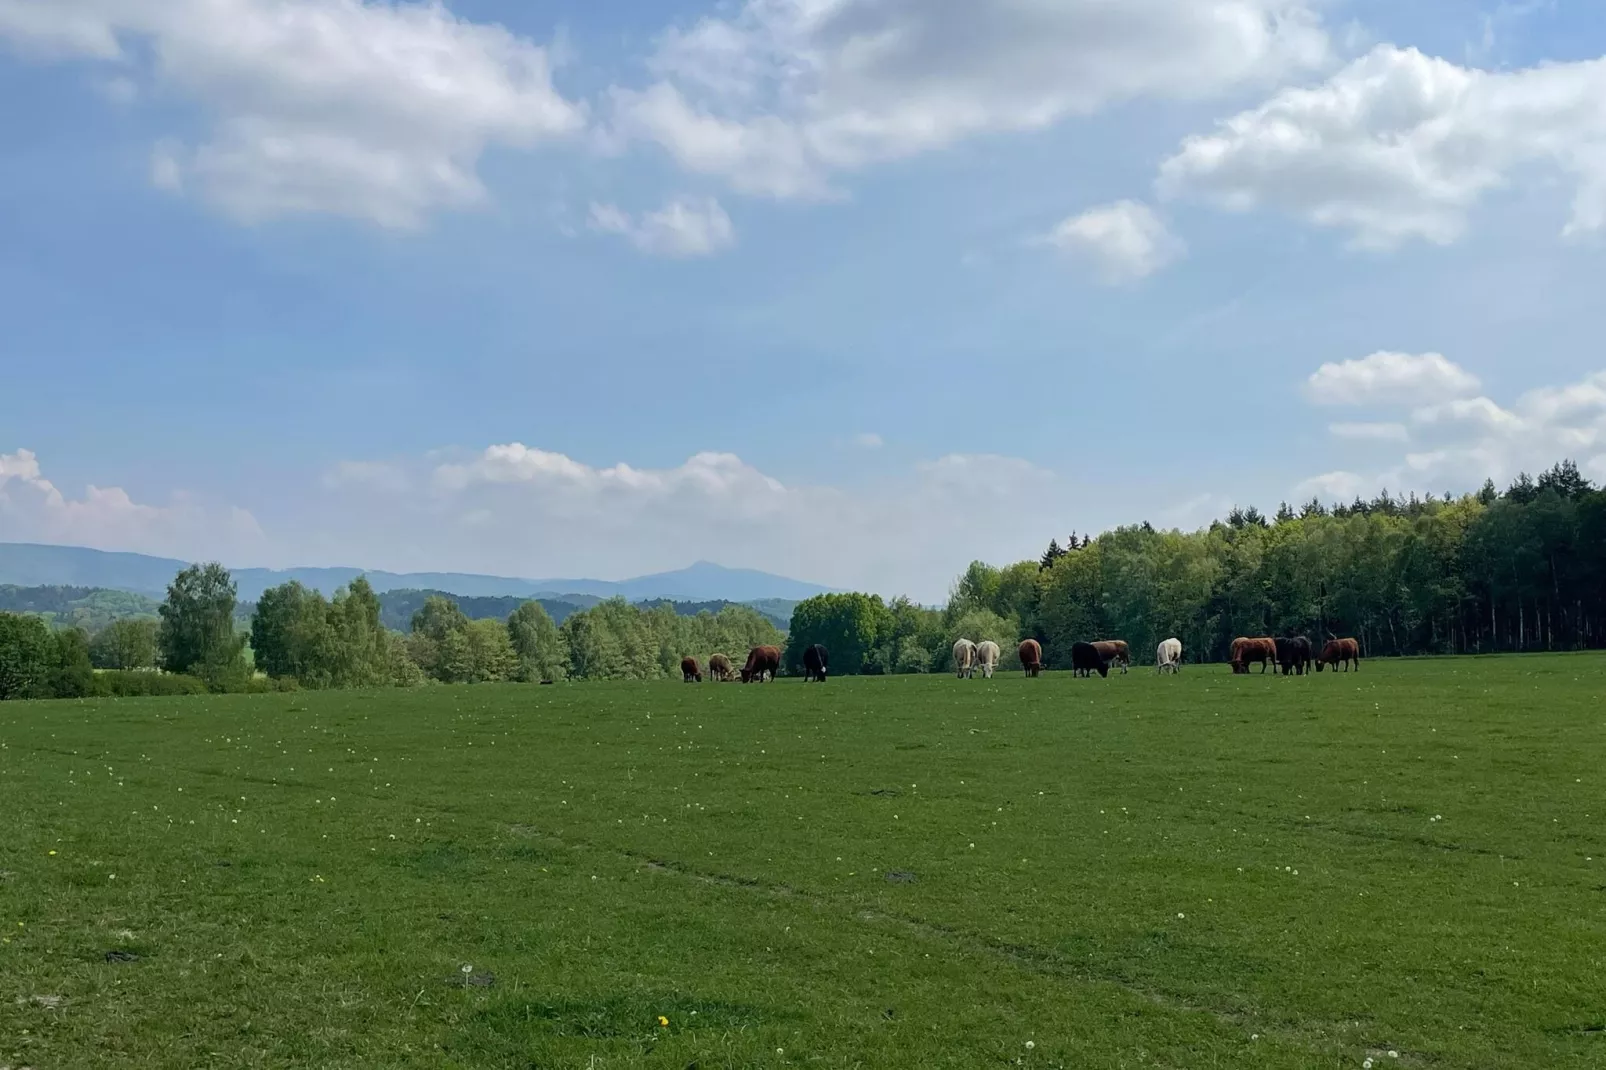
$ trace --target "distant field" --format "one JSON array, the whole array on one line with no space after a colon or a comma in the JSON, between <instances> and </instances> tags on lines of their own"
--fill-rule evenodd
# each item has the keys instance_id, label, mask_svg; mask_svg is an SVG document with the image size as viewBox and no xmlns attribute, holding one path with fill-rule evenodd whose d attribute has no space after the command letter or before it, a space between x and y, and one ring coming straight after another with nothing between
<instances>
[{"instance_id":1,"label":"distant field","mask_svg":"<svg viewBox=\"0 0 1606 1070\"><path fill-rule=\"evenodd\" d=\"M0 705L0 1066L29 1067L965 1068L1310 1067L1555 1068L1606 1064L1606 658L1575 656L1365 663L1360 674L1283 679L1191 667L1175 680L1142 669L1106 680L889 678L753 686L597 685Z\"/></svg>"}]
</instances>

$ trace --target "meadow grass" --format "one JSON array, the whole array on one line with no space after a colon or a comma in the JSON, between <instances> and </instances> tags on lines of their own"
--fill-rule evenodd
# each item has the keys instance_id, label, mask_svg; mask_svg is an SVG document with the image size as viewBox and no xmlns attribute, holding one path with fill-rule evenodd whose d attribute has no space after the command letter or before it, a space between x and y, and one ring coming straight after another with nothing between
<instances>
[{"instance_id":1,"label":"meadow grass","mask_svg":"<svg viewBox=\"0 0 1606 1070\"><path fill-rule=\"evenodd\" d=\"M1284 679L1190 666L1179 678L938 678L834 679L824 686L624 684L7 704L0 713L0 1067L700 1067L1336 1067L1533 1068L1606 1066L1606 708L1606 657L1572 656L1368 662L1360 673Z\"/></svg>"}]
</instances>

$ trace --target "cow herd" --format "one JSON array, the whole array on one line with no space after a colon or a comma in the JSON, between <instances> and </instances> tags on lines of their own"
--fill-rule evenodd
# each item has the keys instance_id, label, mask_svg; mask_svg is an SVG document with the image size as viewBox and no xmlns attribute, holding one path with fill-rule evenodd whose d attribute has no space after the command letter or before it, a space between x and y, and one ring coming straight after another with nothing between
<instances>
[{"instance_id":1,"label":"cow herd","mask_svg":"<svg viewBox=\"0 0 1606 1070\"><path fill-rule=\"evenodd\" d=\"M1230 650L1230 663L1235 674L1248 674L1250 664L1259 663L1263 675L1268 667L1285 675L1307 675L1313 666L1318 673L1330 665L1336 673L1342 664L1344 671L1359 670L1360 654L1358 641L1352 638L1332 639L1325 643L1318 657L1309 637L1300 636L1276 638L1265 637L1257 638L1241 637L1233 641Z\"/></svg>"},{"instance_id":2,"label":"cow herd","mask_svg":"<svg viewBox=\"0 0 1606 1070\"><path fill-rule=\"evenodd\" d=\"M725 654L714 654L708 660L708 674L713 682L761 683L774 680L781 669L782 653L778 647L767 645L755 647L751 650L744 666L739 671ZM805 682L826 681L829 660L827 651L823 645L816 644L803 651ZM687 656L681 660L681 669L685 683L702 683L704 676L701 665L695 657Z\"/></svg>"},{"instance_id":3,"label":"cow herd","mask_svg":"<svg viewBox=\"0 0 1606 1070\"><path fill-rule=\"evenodd\" d=\"M1248 674L1250 664L1259 664L1262 675L1270 668L1285 675L1306 675L1313 666L1318 673L1327 667L1359 670L1360 658L1359 642L1352 638L1328 640L1317 657L1310 639L1302 637L1239 637L1230 645L1230 663L1233 674ZM782 663L781 650L773 645L753 647L744 666L737 671L728 657L720 653L708 658L708 674L714 682L762 683L776 679ZM1113 666L1126 674L1131 664L1129 645L1120 639L1077 643L1071 649L1073 676L1090 677L1094 673L1107 678ZM953 645L953 662L959 679L973 679L978 671L984 679L992 679L1002 654L998 644L989 640L978 643L963 637ZM816 643L803 650L804 682L825 682L830 660L825 646ZM1180 639L1169 638L1159 644L1156 653L1156 670L1160 675L1180 673L1184 651ZM1021 667L1028 677L1037 677L1044 670L1042 646L1036 639L1025 639L1017 647ZM705 675L696 657L683 657L681 667L685 683L701 683Z\"/></svg>"}]
</instances>

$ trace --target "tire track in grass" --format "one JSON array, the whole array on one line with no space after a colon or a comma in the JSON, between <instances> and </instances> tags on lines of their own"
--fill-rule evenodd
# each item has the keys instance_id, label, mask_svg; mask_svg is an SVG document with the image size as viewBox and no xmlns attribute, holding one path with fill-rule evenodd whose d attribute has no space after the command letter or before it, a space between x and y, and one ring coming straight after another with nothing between
<instances>
[{"instance_id":1,"label":"tire track in grass","mask_svg":"<svg viewBox=\"0 0 1606 1070\"><path fill-rule=\"evenodd\" d=\"M1310 1023L1298 1030L1260 1024L1250 1012L1200 1005L1112 974L1101 974L1052 949L1003 941L969 930L905 914L876 909L853 909L833 896L759 878L703 871L681 862L636 849L557 835L523 823L505 827L511 834L555 848L592 851L633 861L652 873L716 888L740 891L781 901L795 901L838 913L858 923L896 928L918 939L943 946L948 952L993 958L1040 977L1116 988L1172 1011L1208 1016L1220 1024L1263 1036L1275 1035L1281 1040L1307 1048L1314 1055L1332 1055L1330 1049L1319 1044L1318 1037L1334 1044L1334 1031L1361 1025L1352 1018L1330 1024ZM1428 1056L1413 1054L1395 1065L1410 1065Z\"/></svg>"}]
</instances>

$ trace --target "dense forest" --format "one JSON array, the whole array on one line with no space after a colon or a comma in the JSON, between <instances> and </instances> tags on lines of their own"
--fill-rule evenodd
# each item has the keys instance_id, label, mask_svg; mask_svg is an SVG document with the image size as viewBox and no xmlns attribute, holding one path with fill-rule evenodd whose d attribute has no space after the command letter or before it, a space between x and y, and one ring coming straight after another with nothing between
<instances>
[{"instance_id":1,"label":"dense forest","mask_svg":"<svg viewBox=\"0 0 1606 1070\"><path fill-rule=\"evenodd\" d=\"M142 595L98 588L57 586L31 587L0 585L0 612L40 615L54 625L82 628L90 632L99 631L114 621L124 619L157 618L159 602Z\"/></svg>"},{"instance_id":2,"label":"dense forest","mask_svg":"<svg viewBox=\"0 0 1606 1070\"><path fill-rule=\"evenodd\" d=\"M822 597L799 605L790 636L795 648L822 641L832 652L834 672L943 672L954 638L993 639L1008 648L1028 635L1041 641L1049 666L1067 666L1073 642L1122 637L1145 657L1165 637L1180 637L1189 661L1222 661L1237 635L1354 636L1367 657L1582 649L1606 647L1606 493L1591 486L1568 461L1535 478L1523 475L1502 493L1490 482L1479 493L1458 498L1380 497L1329 508L1314 500L1297 509L1284 504L1271 518L1248 508L1193 533L1157 530L1147 523L1051 544L1040 559L997 568L974 563L955 584L948 606L940 614L861 595Z\"/></svg>"}]
</instances>

